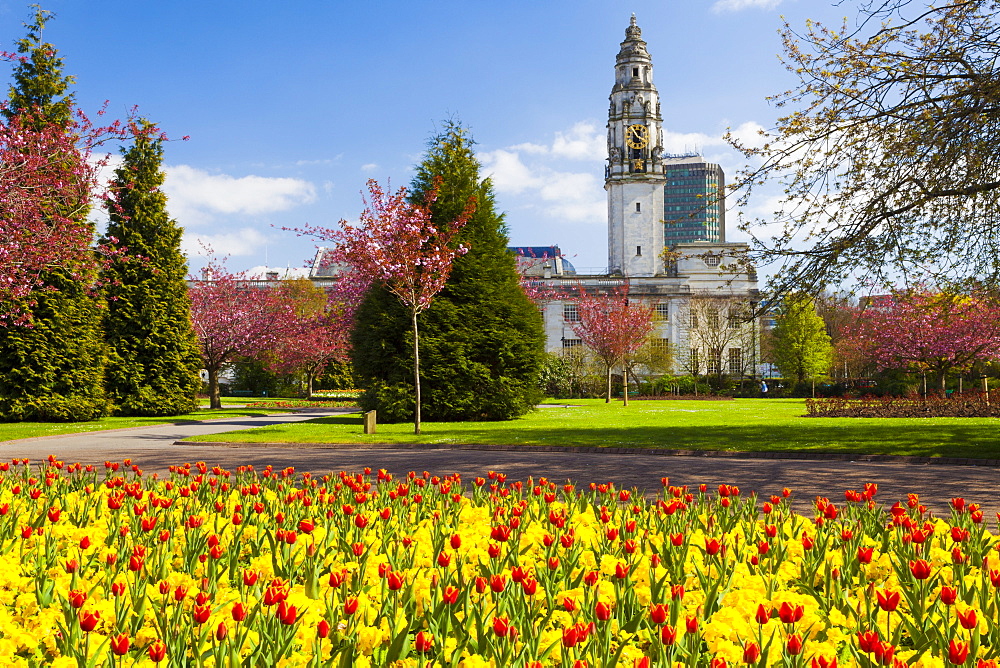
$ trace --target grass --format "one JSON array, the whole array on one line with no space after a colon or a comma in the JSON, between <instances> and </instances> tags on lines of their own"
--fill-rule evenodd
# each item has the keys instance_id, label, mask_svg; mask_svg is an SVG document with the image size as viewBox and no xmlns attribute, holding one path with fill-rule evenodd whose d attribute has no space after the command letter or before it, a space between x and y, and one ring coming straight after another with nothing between
<instances>
[{"instance_id":1,"label":"grass","mask_svg":"<svg viewBox=\"0 0 1000 668\"><path fill-rule=\"evenodd\" d=\"M218 410L200 409L184 416L160 417L107 417L88 422L68 423L36 423L32 422L0 423L0 442L17 439L89 432L134 427L173 424L183 424L211 419L242 417L253 417L289 411L278 409L225 408Z\"/></svg>"},{"instance_id":2,"label":"grass","mask_svg":"<svg viewBox=\"0 0 1000 668\"><path fill-rule=\"evenodd\" d=\"M412 434L412 424L379 424L375 435L363 435L361 415L352 414L186 439L190 441L215 441L257 443L426 443L507 444L756 451L792 451L988 458L1000 458L1000 441L997 437L998 418L806 418L803 399L738 399L734 401L633 401L626 409L619 400L608 405L601 400L572 400L573 407L546 406L520 419L505 422L423 423L420 437Z\"/></svg>"}]
</instances>

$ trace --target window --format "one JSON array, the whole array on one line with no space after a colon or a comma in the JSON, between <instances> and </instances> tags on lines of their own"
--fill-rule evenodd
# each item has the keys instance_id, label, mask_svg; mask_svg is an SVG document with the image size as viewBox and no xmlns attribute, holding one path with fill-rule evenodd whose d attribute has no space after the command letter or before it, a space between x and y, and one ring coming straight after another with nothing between
<instances>
[{"instance_id":1,"label":"window","mask_svg":"<svg viewBox=\"0 0 1000 668\"><path fill-rule=\"evenodd\" d=\"M566 350L582 346L582 339L562 339L562 349Z\"/></svg>"},{"instance_id":2,"label":"window","mask_svg":"<svg viewBox=\"0 0 1000 668\"><path fill-rule=\"evenodd\" d=\"M695 329L699 327L699 322L698 315L696 311L692 310L690 313L690 322L689 324L690 328Z\"/></svg>"},{"instance_id":3,"label":"window","mask_svg":"<svg viewBox=\"0 0 1000 668\"><path fill-rule=\"evenodd\" d=\"M650 345L652 349L658 352L665 353L669 351L670 347L670 343L669 339L665 338L651 338L650 341Z\"/></svg>"},{"instance_id":4,"label":"window","mask_svg":"<svg viewBox=\"0 0 1000 668\"><path fill-rule=\"evenodd\" d=\"M721 261L721 257L716 255L710 255L704 258L706 265L713 267L715 267L719 265Z\"/></svg>"},{"instance_id":5,"label":"window","mask_svg":"<svg viewBox=\"0 0 1000 668\"><path fill-rule=\"evenodd\" d=\"M654 305L654 313L655 317L663 321L667 320L669 316L669 303L658 303Z\"/></svg>"},{"instance_id":6,"label":"window","mask_svg":"<svg viewBox=\"0 0 1000 668\"><path fill-rule=\"evenodd\" d=\"M563 317L566 322L579 322L580 320L577 304L570 303L572 304L564 304L564 312Z\"/></svg>"},{"instance_id":7,"label":"window","mask_svg":"<svg viewBox=\"0 0 1000 668\"><path fill-rule=\"evenodd\" d=\"M743 371L742 356L742 350L739 348L730 348L728 352L729 373L735 375L741 375Z\"/></svg>"},{"instance_id":8,"label":"window","mask_svg":"<svg viewBox=\"0 0 1000 668\"><path fill-rule=\"evenodd\" d=\"M642 254L641 250L641 246L637 246L636 249L636 254L637 256L641 256Z\"/></svg>"},{"instance_id":9,"label":"window","mask_svg":"<svg viewBox=\"0 0 1000 668\"><path fill-rule=\"evenodd\" d=\"M632 70L632 74L634 77L638 77L639 75L639 69L638 67L634 67Z\"/></svg>"},{"instance_id":10,"label":"window","mask_svg":"<svg viewBox=\"0 0 1000 668\"><path fill-rule=\"evenodd\" d=\"M637 212L641 212L641 204L640 202L636 202L635 205L635 211Z\"/></svg>"},{"instance_id":11,"label":"window","mask_svg":"<svg viewBox=\"0 0 1000 668\"><path fill-rule=\"evenodd\" d=\"M700 372L700 359L699 350L696 348L691 348L689 354L689 366L691 371L696 374Z\"/></svg>"},{"instance_id":12,"label":"window","mask_svg":"<svg viewBox=\"0 0 1000 668\"><path fill-rule=\"evenodd\" d=\"M712 374L721 374L722 370L722 350L718 348L712 348L709 353L709 357L707 361L707 373Z\"/></svg>"},{"instance_id":13,"label":"window","mask_svg":"<svg viewBox=\"0 0 1000 668\"><path fill-rule=\"evenodd\" d=\"M707 315L708 327L712 330L718 330L720 323L720 319L718 310L713 308L708 311Z\"/></svg>"},{"instance_id":14,"label":"window","mask_svg":"<svg viewBox=\"0 0 1000 668\"><path fill-rule=\"evenodd\" d=\"M742 322L741 317L737 314L731 313L728 317L728 328L732 330L736 330L740 329Z\"/></svg>"}]
</instances>

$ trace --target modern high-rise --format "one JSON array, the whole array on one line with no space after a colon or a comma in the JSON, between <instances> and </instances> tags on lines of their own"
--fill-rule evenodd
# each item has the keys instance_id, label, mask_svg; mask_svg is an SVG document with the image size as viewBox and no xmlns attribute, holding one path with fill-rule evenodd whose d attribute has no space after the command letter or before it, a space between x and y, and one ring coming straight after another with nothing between
<instances>
[{"instance_id":1,"label":"modern high-rise","mask_svg":"<svg viewBox=\"0 0 1000 668\"><path fill-rule=\"evenodd\" d=\"M720 166L706 161L697 154L665 155L663 159L663 173L666 180L664 187L664 245L671 246L681 243L702 242L725 243L725 174Z\"/></svg>"}]
</instances>

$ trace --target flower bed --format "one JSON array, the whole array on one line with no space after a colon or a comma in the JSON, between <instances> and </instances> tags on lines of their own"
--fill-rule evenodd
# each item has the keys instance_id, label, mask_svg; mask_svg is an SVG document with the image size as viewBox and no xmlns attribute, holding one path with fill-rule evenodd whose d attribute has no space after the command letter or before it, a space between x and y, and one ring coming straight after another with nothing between
<instances>
[{"instance_id":1,"label":"flower bed","mask_svg":"<svg viewBox=\"0 0 1000 668\"><path fill-rule=\"evenodd\" d=\"M875 503L875 485L846 493L844 503L818 499L808 518L790 512L788 489L763 502L726 484L711 492L663 485L662 493L649 501L608 484L579 489L540 478L514 483L493 472L472 481L414 473L399 481L383 471L316 477L287 470L220 469L201 464L173 467L167 480L145 475L127 460L97 469L50 460L37 469L24 462L0 465L0 633L0 658L5 666L427 666L479 667L728 666L994 666L1000 650L1000 554L982 510L955 498L949 521L931 517L915 495L886 509Z\"/></svg>"},{"instance_id":2,"label":"flower bed","mask_svg":"<svg viewBox=\"0 0 1000 668\"><path fill-rule=\"evenodd\" d=\"M806 399L807 417L1000 417L1000 396L995 396L992 402L983 394L972 390L962 395L946 397L934 393L926 398L918 396L899 397L893 396L878 397L868 396L857 398L836 397L817 399Z\"/></svg>"},{"instance_id":3,"label":"flower bed","mask_svg":"<svg viewBox=\"0 0 1000 668\"><path fill-rule=\"evenodd\" d=\"M352 408L357 407L357 401L349 399L345 400L260 400L246 403L246 408L308 408L347 407Z\"/></svg>"}]
</instances>

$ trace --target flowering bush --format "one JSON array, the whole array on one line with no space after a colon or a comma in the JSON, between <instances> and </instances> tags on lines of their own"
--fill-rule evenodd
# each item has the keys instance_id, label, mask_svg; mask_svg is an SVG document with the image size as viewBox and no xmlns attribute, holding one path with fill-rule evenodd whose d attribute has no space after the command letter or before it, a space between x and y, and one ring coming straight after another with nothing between
<instances>
[{"instance_id":1,"label":"flowering bush","mask_svg":"<svg viewBox=\"0 0 1000 668\"><path fill-rule=\"evenodd\" d=\"M925 398L918 395L905 397L891 396L865 396L858 398L835 397L819 399L806 399L807 417L1000 417L1000 404L995 400L991 403L986 395L976 391L972 391L961 395L949 397L934 393Z\"/></svg>"},{"instance_id":2,"label":"flowering bush","mask_svg":"<svg viewBox=\"0 0 1000 668\"><path fill-rule=\"evenodd\" d=\"M312 408L343 407L352 408L358 405L356 400L292 400L283 399L279 400L266 400L246 402L246 408Z\"/></svg>"},{"instance_id":3,"label":"flowering bush","mask_svg":"<svg viewBox=\"0 0 1000 668\"><path fill-rule=\"evenodd\" d=\"M652 500L604 483L581 489L540 479L509 483L495 472L466 484L457 476L410 475L398 481L384 471L322 476L248 467L227 471L201 463L172 467L168 480L146 475L128 460L99 467L66 465L52 457L35 470L25 459L0 465L0 658L5 666L380 666L522 667L783 666L995 666L1000 652L1000 558L997 541L978 506L954 498L949 521L934 518L914 495L886 510L874 502L875 485L847 493L843 504L819 498L808 517L792 513L787 489L763 502L730 486L693 490L668 485Z\"/></svg>"}]
</instances>

